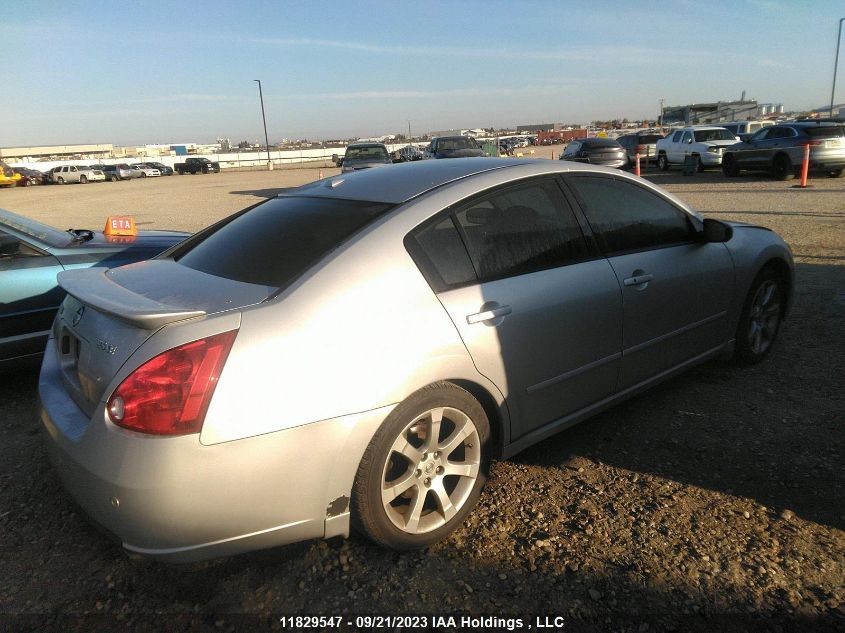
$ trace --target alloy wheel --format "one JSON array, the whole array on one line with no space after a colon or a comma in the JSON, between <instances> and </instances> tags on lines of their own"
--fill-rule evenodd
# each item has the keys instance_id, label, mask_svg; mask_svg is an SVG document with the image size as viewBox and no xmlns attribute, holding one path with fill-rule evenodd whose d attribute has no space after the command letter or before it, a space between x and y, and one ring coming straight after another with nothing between
<instances>
[{"instance_id":1,"label":"alloy wheel","mask_svg":"<svg viewBox=\"0 0 845 633\"><path fill-rule=\"evenodd\" d=\"M761 284L757 290L752 301L749 317L747 337L750 349L755 354L762 354L770 347L776 336L781 315L780 295L777 283L770 279Z\"/></svg>"}]
</instances>

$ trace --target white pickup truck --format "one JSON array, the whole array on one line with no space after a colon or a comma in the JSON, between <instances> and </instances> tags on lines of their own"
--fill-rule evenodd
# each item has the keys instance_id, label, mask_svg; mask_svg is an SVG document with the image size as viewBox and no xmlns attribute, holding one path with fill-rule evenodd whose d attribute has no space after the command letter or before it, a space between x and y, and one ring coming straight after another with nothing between
<instances>
[{"instance_id":1,"label":"white pickup truck","mask_svg":"<svg viewBox=\"0 0 845 633\"><path fill-rule=\"evenodd\" d=\"M724 148L738 143L739 139L723 127L696 125L679 129L657 141L656 147L658 167L664 171L668 170L670 165L683 165L687 156L696 157L698 172L708 167L720 167Z\"/></svg>"}]
</instances>

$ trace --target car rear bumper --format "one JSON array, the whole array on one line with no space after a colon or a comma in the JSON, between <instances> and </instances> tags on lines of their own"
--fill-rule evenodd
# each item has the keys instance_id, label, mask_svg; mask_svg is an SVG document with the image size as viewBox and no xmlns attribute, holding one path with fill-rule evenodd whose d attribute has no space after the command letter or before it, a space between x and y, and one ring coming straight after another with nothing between
<instances>
[{"instance_id":1,"label":"car rear bumper","mask_svg":"<svg viewBox=\"0 0 845 633\"><path fill-rule=\"evenodd\" d=\"M188 562L316 538L349 534L349 497L357 466L371 436L392 407L319 422L256 437L204 446L198 434L173 437L150 436L122 429L108 422L102 402L90 418L72 401L62 383L53 339L48 342L39 382L40 417L50 458L66 490L95 522L117 537L128 552L178 562Z\"/></svg>"}]
</instances>

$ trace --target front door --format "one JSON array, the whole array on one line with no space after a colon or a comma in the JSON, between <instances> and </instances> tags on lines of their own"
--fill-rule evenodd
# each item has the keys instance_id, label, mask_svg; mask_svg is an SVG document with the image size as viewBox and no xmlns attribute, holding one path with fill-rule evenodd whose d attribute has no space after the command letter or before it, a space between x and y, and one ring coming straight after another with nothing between
<instances>
[{"instance_id":1,"label":"front door","mask_svg":"<svg viewBox=\"0 0 845 633\"><path fill-rule=\"evenodd\" d=\"M609 261L622 288L623 306L623 351L620 389L631 387L721 346L729 339L727 312L733 288L733 265L726 246L720 243L706 243L700 239L689 215L655 192L631 182L609 176L572 176L568 180L576 189L596 239Z\"/></svg>"}]
</instances>

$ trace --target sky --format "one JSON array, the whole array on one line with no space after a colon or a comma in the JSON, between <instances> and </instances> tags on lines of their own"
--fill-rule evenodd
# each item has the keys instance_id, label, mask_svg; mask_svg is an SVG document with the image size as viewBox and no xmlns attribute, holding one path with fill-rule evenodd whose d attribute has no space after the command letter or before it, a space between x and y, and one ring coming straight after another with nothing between
<instances>
[{"instance_id":1,"label":"sky","mask_svg":"<svg viewBox=\"0 0 845 633\"><path fill-rule=\"evenodd\" d=\"M86 143L141 144L214 141L216 137L264 142L257 78L261 80L270 143L286 138L330 139L377 136L410 131L414 134L458 128L501 127L550 122L580 123L611 118L657 118L661 97L670 105L739 99L742 93L763 103L783 103L787 110L817 108L829 103L839 19L845 16L842 0L673 0L669 1L475 0L375 1L210 0L76 1L0 0L0 38L4 59L0 95L0 147ZM845 102L845 59L839 66L836 103Z\"/></svg>"}]
</instances>

